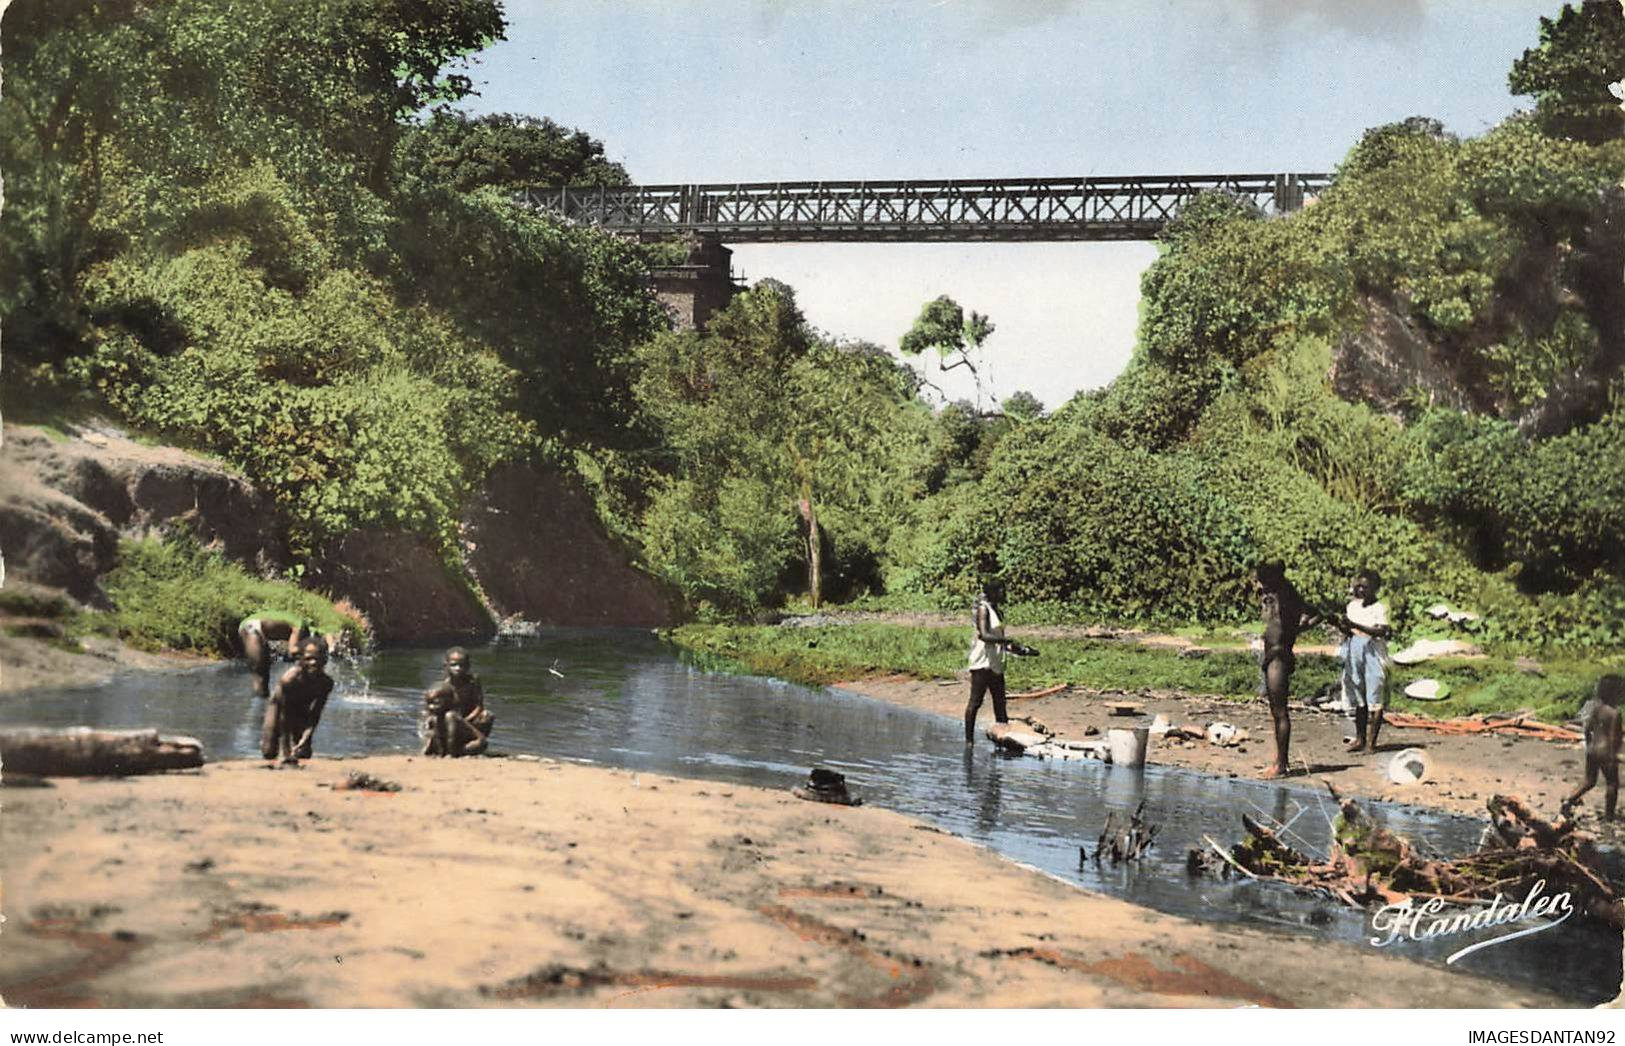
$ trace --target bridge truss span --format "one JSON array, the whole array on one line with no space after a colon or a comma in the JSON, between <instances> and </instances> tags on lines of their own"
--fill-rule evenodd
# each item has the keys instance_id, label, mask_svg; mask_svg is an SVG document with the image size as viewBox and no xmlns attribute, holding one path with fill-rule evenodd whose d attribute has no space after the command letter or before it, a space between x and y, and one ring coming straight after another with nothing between
<instances>
[{"instance_id":1,"label":"bridge truss span","mask_svg":"<svg viewBox=\"0 0 1625 1046\"><path fill-rule=\"evenodd\" d=\"M1224 191L1252 201L1263 213L1293 212L1330 183L1329 175L1295 173L975 180L798 182L564 188L526 191L515 202L561 215L570 220L646 239L693 236L712 237L735 243L812 241L831 242L914 242L1140 240L1153 238L1184 204L1202 192Z\"/></svg>"}]
</instances>

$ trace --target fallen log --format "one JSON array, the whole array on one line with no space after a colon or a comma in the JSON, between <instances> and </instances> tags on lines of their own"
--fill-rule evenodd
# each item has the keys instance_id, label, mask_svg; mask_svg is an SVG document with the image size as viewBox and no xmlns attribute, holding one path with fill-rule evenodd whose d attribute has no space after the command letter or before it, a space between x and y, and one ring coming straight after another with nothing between
<instances>
[{"instance_id":1,"label":"fallen log","mask_svg":"<svg viewBox=\"0 0 1625 1046\"><path fill-rule=\"evenodd\" d=\"M202 743L191 737L161 735L155 730L108 731L79 727L58 730L22 729L0 731L0 765L6 772L44 776L122 776L201 767L204 762Z\"/></svg>"}]
</instances>

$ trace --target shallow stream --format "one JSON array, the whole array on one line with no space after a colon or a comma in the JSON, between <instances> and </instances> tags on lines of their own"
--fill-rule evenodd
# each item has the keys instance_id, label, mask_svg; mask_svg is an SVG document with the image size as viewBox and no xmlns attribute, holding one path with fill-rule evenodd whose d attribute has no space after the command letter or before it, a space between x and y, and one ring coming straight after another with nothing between
<instances>
[{"instance_id":1,"label":"shallow stream","mask_svg":"<svg viewBox=\"0 0 1625 1046\"><path fill-rule=\"evenodd\" d=\"M985 742L969 750L957 721L831 688L809 688L758 677L704 671L643 631L558 631L472 650L497 723L492 752L529 753L573 761L775 788L801 783L814 763L837 769L865 802L919 818L1058 878L1149 907L1206 921L1267 925L1319 938L1359 943L1373 935L1362 913L1273 884L1192 878L1185 871L1185 854L1207 835L1228 845L1244 834L1240 815L1250 812L1289 826L1288 841L1306 851L1324 852L1334 811L1322 792L1305 784L1279 785L1152 766L1142 772L1090 762L1053 762L1000 756ZM247 671L233 664L176 673L133 674L112 685L0 695L0 725L151 727L199 738L211 759L256 756L263 704L251 699ZM441 649L391 648L356 664L334 663L337 686L317 733L316 756L414 751L421 692L439 678ZM1462 970L1558 992L1582 1005L1613 997L1621 981L1619 935L1570 923L1479 950L1456 962ZM1480 821L1382 804L1367 804L1380 821L1425 849L1447 856L1473 849L1483 827ZM1123 866L1079 864L1079 845L1092 851L1110 810L1126 816L1144 799L1146 819L1161 829L1146 860ZM1505 929L1423 943L1394 944L1391 951L1435 963L1468 944L1505 934Z\"/></svg>"}]
</instances>

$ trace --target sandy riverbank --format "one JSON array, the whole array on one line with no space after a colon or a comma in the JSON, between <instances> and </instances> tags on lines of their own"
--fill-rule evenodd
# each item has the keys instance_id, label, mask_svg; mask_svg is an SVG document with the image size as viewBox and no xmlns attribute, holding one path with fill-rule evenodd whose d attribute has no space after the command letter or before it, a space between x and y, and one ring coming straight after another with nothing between
<instances>
[{"instance_id":1,"label":"sandy riverbank","mask_svg":"<svg viewBox=\"0 0 1625 1046\"><path fill-rule=\"evenodd\" d=\"M113 638L94 636L77 641L77 649L68 649L63 642L0 633L0 695L41 687L106 685L116 675L127 671L156 672L186 669L212 663L211 659L178 653L150 653L135 649Z\"/></svg>"},{"instance_id":2,"label":"sandy riverbank","mask_svg":"<svg viewBox=\"0 0 1625 1046\"><path fill-rule=\"evenodd\" d=\"M5 944L0 950L0 989L9 1005L44 1006L1155 1006L1562 1005L1558 1000L1355 946L1196 923L1077 890L889 811L807 803L778 792L517 758L442 761L396 756L313 761L300 770L272 770L250 760L210 765L200 772L118 780L60 780L51 788L7 788L3 795ZM355 769L402 784L388 795L332 789Z\"/></svg>"},{"instance_id":3,"label":"sandy riverbank","mask_svg":"<svg viewBox=\"0 0 1625 1046\"><path fill-rule=\"evenodd\" d=\"M1350 731L1342 715L1296 706L1293 711L1292 760L1299 773L1286 784L1317 788L1321 778L1331 782L1341 793L1481 816L1487 800L1496 793L1519 795L1539 810L1555 815L1561 799L1578 785L1584 765L1580 742L1553 742L1491 734L1449 735L1417 728L1384 727L1378 754L1347 753L1342 740ZM1199 741L1186 746L1155 742L1147 759L1153 763L1244 777L1260 777L1273 758L1271 720L1264 700L1243 703L1185 695L1128 697L1144 707L1144 716L1129 719L1109 715L1107 700L1126 700L1122 695L1101 696L1074 689L1054 696L1010 701L1008 711L1011 718L1030 717L1062 737L1082 739L1088 730L1146 724L1160 712L1172 723L1203 728L1218 719L1246 729L1252 740L1236 748L1223 748ZM962 720L968 685L958 681L922 681L907 677L883 677L840 684L843 689ZM1427 779L1418 784L1399 786L1387 779L1386 768L1396 752L1411 747L1424 749L1431 768ZM1604 825L1598 818L1601 786L1586 798L1582 813L1586 826L1607 841L1621 841L1617 825ZM978 726L978 737L992 721L991 701L984 703Z\"/></svg>"}]
</instances>

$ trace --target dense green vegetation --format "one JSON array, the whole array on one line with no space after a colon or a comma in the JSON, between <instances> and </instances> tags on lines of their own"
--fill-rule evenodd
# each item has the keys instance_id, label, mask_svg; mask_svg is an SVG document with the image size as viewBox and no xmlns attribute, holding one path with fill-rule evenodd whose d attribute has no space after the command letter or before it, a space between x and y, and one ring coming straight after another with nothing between
<instances>
[{"instance_id":1,"label":"dense green vegetation","mask_svg":"<svg viewBox=\"0 0 1625 1046\"><path fill-rule=\"evenodd\" d=\"M155 651L172 650L226 658L236 654L238 622L258 608L295 612L314 622L343 649L358 650L368 641L369 625L349 604L334 602L289 582L256 578L215 551L201 547L187 534L122 542L119 565L104 578L104 587L116 609L104 612L86 610L57 590L10 586L0 591L0 618L6 618L8 633L54 639L70 652L80 651L80 639L92 635L117 636L137 648Z\"/></svg>"},{"instance_id":2,"label":"dense green vegetation","mask_svg":"<svg viewBox=\"0 0 1625 1046\"><path fill-rule=\"evenodd\" d=\"M1196 201L1165 231L1162 254L1144 276L1140 340L1133 360L1119 380L999 439L971 482L931 496L885 576L893 589L963 604L984 572L998 570L1014 598L1062 604L1064 616L1157 624L1234 621L1252 615L1246 585L1252 564L1277 557L1313 602L1335 604L1361 564L1380 568L1402 622L1419 625L1421 609L1438 600L1475 608L1487 618L1477 638L1493 643L1609 648L1625 644L1625 429L1620 396L1625 347L1624 247L1606 230L1625 216L1625 116L1598 125L1597 82L1576 102L1573 69L1605 53L1625 67L1621 14L1610 5L1591 5L1551 22L1512 76L1515 89L1537 93L1537 110L1465 142L1423 117L1368 131L1339 168L1332 188L1301 214L1267 219L1246 202L1218 194ZM1380 313L1401 317L1429 345L1432 386L1394 396L1334 393L1330 374L1370 348L1356 340ZM1583 135L1557 117L1571 101L1589 114ZM1584 45L1584 61L1564 50Z\"/></svg>"},{"instance_id":3,"label":"dense green vegetation","mask_svg":"<svg viewBox=\"0 0 1625 1046\"><path fill-rule=\"evenodd\" d=\"M1421 610L1441 600L1485 616L1472 637L1497 649L1553 646L1607 651L1625 643L1625 423L1620 396L1625 334L1624 245L1606 231L1625 216L1625 117L1598 109L1598 84L1578 77L1608 55L1625 66L1619 11L1593 4L1550 21L1510 77L1514 90L1536 94L1536 110L1465 142L1425 117L1371 130L1351 149L1328 192L1298 215L1266 218L1245 201L1214 193L1195 202L1165 231L1162 254L1144 276L1140 340L1130 367L1111 385L1042 416L1027 405L991 418L960 405L936 411L927 426L895 412L887 430L913 450L873 464L892 500L870 503L864 547L882 550L866 585L869 606L963 607L984 574L1000 573L1013 599L1046 607L1045 618L1162 625L1223 624L1251 619L1250 569L1277 557L1314 603L1340 604L1353 571L1373 565L1389 579L1385 596L1412 637L1430 628ZM761 520L784 544L754 560L763 570L745 583L741 545L724 557L739 570L707 574L750 598L706 597L735 613L808 591L788 565L795 548L781 507ZM992 323L944 298L926 304L902 351L933 349L959 364L992 332ZM1359 385L1360 353L1395 351L1370 332L1379 317L1394 316L1428 346L1429 357L1399 390ZM767 470L719 447L705 457L739 486ZM1357 374L1334 391L1337 369Z\"/></svg>"},{"instance_id":4,"label":"dense green vegetation","mask_svg":"<svg viewBox=\"0 0 1625 1046\"><path fill-rule=\"evenodd\" d=\"M8 339L7 407L111 410L141 429L230 459L276 498L301 559L318 558L328 540L358 527L397 528L426 534L449 552L459 505L496 462L562 453L562 446L622 442L629 425L630 351L660 325L639 252L617 241L556 225L510 205L504 191L519 182L614 174L597 143L549 123L436 115L420 127L408 121L428 106L454 102L471 88L457 62L502 34L504 19L495 0L433 0L408 3L316 0L247 6L222 0L146 3L22 0L5 11L7 92L0 102L0 159L7 175L7 205L0 219L0 298Z\"/></svg>"},{"instance_id":5,"label":"dense green vegetation","mask_svg":"<svg viewBox=\"0 0 1625 1046\"><path fill-rule=\"evenodd\" d=\"M670 331L646 283L653 251L514 207L512 193L537 184L628 182L597 140L538 117L461 115L450 107L471 90L460 63L505 30L497 0L304 0L248 7L228 0L19 0L5 11L6 79L0 125L8 204L0 220L0 310L9 340L3 405L16 416L108 410L139 430L226 458L274 496L302 568L355 528L413 530L455 560L458 513L495 465L524 459L576 471L593 494L606 526L701 617L732 620L828 602L962 608L983 575L1002 574L1013 597L1055 619L1214 627L1251 619L1250 570L1275 557L1315 603L1339 603L1354 569L1379 567L1399 621L1416 635L1424 607L1441 599L1484 615L1475 637L1498 650L1539 646L1594 651L1625 647L1625 297L1618 276L1625 263L1625 122L1593 71L1625 65L1625 18L1614 4L1587 4L1545 21L1509 80L1535 107L1468 141L1421 116L1366 132L1319 201L1287 218L1220 194L1195 200L1169 228L1143 283L1138 348L1115 383L1046 412L1034 398L931 407L918 378L875 346L844 343L811 329L788 287L764 280L697 332ZM133 634L206 650L216 618L177 602L173 627L157 625L156 582L220 566L140 545L116 585ZM926 304L901 350L971 367L995 325L945 297ZM1196 684L1228 693L1246 673L1219 657ZM1142 670L1111 663L1127 679L1184 679L1177 664ZM1405 372L1405 388L1387 388L1361 370Z\"/></svg>"},{"instance_id":6,"label":"dense green vegetation","mask_svg":"<svg viewBox=\"0 0 1625 1046\"><path fill-rule=\"evenodd\" d=\"M364 640L366 624L355 612L288 582L258 579L212 550L201 548L188 536L123 542L119 566L106 576L104 584L117 609L98 627L109 627L130 644L148 650L177 650L227 658L236 652L238 622L256 609L277 609L299 614L314 622L323 634L341 638L341 645L357 650Z\"/></svg>"},{"instance_id":7,"label":"dense green vegetation","mask_svg":"<svg viewBox=\"0 0 1625 1046\"><path fill-rule=\"evenodd\" d=\"M907 511L911 495L924 492L899 483L899 477L922 473L931 451L931 412L916 399L911 374L874 346L837 343L810 333L788 286L764 280L712 319L706 332L667 332L640 348L636 402L658 438L640 476L646 505L636 531L649 565L684 594L698 612L746 613L774 604L786 589L837 600L880 585L878 570L890 526Z\"/></svg>"}]
</instances>

